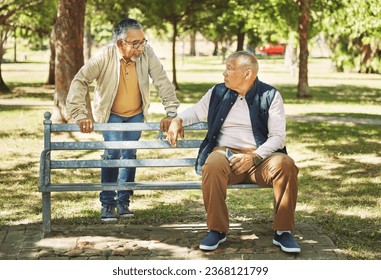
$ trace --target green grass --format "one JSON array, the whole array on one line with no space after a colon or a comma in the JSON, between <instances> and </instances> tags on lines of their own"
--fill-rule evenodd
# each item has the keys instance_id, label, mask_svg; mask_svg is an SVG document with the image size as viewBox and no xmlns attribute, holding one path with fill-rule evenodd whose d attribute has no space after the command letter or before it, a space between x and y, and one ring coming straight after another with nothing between
<instances>
[{"instance_id":1,"label":"green grass","mask_svg":"<svg viewBox=\"0 0 381 280\"><path fill-rule=\"evenodd\" d=\"M289 153L295 160L299 168L299 192L296 221L319 224L324 231L350 259L381 259L381 173L381 129L379 125L334 124L326 122L295 122L290 119L287 124L287 145ZM52 108L35 106L0 105L0 147L3 152L3 159L0 163L0 226L30 223L41 223L41 196L38 190L39 168L39 156L43 146L43 131L42 127L43 113ZM306 100L296 100L296 78L292 77L279 59L260 59L262 80L276 85L283 95L287 115L372 119L380 119L381 83L380 76L351 73L331 73L327 60L310 60L310 83L313 97ZM132 202L135 218L124 222L135 224L173 223L205 223L205 215L201 191L136 191ZM209 57L195 58L186 57L179 69L178 76L181 89L177 92L182 103L194 103L213 85L222 81L223 66L218 58ZM3 64L4 80L12 87L13 93L0 96L0 100L6 98L18 100L52 101L54 88L42 86L47 74L47 64ZM52 197L53 224L99 224L99 204L97 192L78 192L74 193L54 193ZM232 223L272 222L272 189L267 189L254 190L230 190L227 199ZM182 170L172 169L166 170L145 169L137 171L137 180L159 180L198 179L191 168ZM54 174L56 180L98 182L100 170L73 170ZM76 154L78 158L99 157L100 152ZM156 152L144 152L152 157L164 157L172 154L160 155ZM161 115L150 114L150 121L159 120ZM142 138L154 138L155 134L147 133ZM153 91L153 101L159 101L157 93ZM78 134L72 134L77 139L84 137ZM92 135L88 137L97 138L101 135ZM66 153L57 156L70 157ZM27 73L28 79L22 79Z\"/></svg>"},{"instance_id":2,"label":"green grass","mask_svg":"<svg viewBox=\"0 0 381 280\"><path fill-rule=\"evenodd\" d=\"M324 123L289 123L289 136L292 140L289 147L290 153L294 153L294 149L308 151L309 157L298 161L301 168L297 219L309 222L313 221L322 225L326 232L340 248L345 248L352 258L380 258L380 243L375 240L380 240L380 204L381 191L380 172L381 130L379 126L364 125L358 126L336 125L328 125Z\"/></svg>"},{"instance_id":3,"label":"green grass","mask_svg":"<svg viewBox=\"0 0 381 280\"><path fill-rule=\"evenodd\" d=\"M328 86L311 86L310 89L313 96L309 99L305 100L297 99L295 98L297 90L295 85L281 85L276 87L282 94L285 103L305 104L314 103L336 103L355 104L359 103L364 104L381 104L381 89L377 88L371 88L367 86L338 85Z\"/></svg>"},{"instance_id":4,"label":"green grass","mask_svg":"<svg viewBox=\"0 0 381 280\"><path fill-rule=\"evenodd\" d=\"M381 119L380 115L369 114L363 113L307 113L307 115L312 116L332 117L341 118L348 118L367 119L379 120Z\"/></svg>"}]
</instances>

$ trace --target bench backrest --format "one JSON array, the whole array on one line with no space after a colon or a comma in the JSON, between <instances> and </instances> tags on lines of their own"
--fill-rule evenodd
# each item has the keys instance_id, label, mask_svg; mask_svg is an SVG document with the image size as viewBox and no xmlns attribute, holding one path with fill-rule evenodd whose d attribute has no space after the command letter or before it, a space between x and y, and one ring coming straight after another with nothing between
<instances>
[{"instance_id":1,"label":"bench backrest","mask_svg":"<svg viewBox=\"0 0 381 280\"><path fill-rule=\"evenodd\" d=\"M87 140L75 141L52 141L52 135L57 134L79 132L79 128L77 124L53 124L51 120L51 113L47 112L44 115L44 149L41 155L40 174L40 191L46 191L51 182L51 170L58 169L72 169L114 167L179 167L194 166L195 162L195 157L178 158L172 156L168 158L148 158L126 159L76 159L70 158L66 159L52 160L51 155L52 151L90 151L111 149L193 149L198 148L206 132L202 136L192 140L179 140L176 147L177 148L173 148L165 138L165 136L160 130L160 123L156 122L142 123L120 123L94 124L94 132L113 131L147 131L156 132L157 135L154 140L124 141L102 141ZM207 123L198 123L184 128L185 130L202 131L207 130Z\"/></svg>"}]
</instances>

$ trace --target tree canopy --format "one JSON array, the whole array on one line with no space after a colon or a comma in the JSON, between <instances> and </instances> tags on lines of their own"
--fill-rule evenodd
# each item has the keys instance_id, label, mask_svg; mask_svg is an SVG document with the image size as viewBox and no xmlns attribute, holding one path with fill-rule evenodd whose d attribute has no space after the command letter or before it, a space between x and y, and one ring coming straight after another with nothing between
<instances>
[{"instance_id":1,"label":"tree canopy","mask_svg":"<svg viewBox=\"0 0 381 280\"><path fill-rule=\"evenodd\" d=\"M296 35L299 52L299 73L299 78L308 79L308 49L312 38L318 34L323 34L330 47L332 59L338 71L356 71L366 73L381 73L381 22L378 17L381 12L380 0L270 0L265 2L257 0L176 0L160 1L142 0L136 1L118 0L86 0L86 40L93 40L103 43L111 37L112 26L132 13L147 28L155 30L157 34L168 34L172 42L172 56L173 82L178 88L176 73L176 41L184 34L199 32L207 39L215 44L215 51L219 45L228 47L236 42L236 50L247 49L253 52L257 46L267 43L287 42ZM43 38L47 39L50 35L57 17L57 0L1 0L0 5L0 91L9 91L1 76L1 65L5 51L5 45L11 34L25 38L32 42L38 42ZM304 85L308 87L308 80Z\"/></svg>"},{"instance_id":2,"label":"tree canopy","mask_svg":"<svg viewBox=\"0 0 381 280\"><path fill-rule=\"evenodd\" d=\"M33 38L40 37L44 35L49 34L52 24L51 20L54 16L54 10L55 1L51 0L43 1L45 0L2 0L0 3L0 92L9 92L9 89L6 85L2 77L1 66L5 52L5 45L12 31L15 37L18 35L28 38L33 41Z\"/></svg>"}]
</instances>

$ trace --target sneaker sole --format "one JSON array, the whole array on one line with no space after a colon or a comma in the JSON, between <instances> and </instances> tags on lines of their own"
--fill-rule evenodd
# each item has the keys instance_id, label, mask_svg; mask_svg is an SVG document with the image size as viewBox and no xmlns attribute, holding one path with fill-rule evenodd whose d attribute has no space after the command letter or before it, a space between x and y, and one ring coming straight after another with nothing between
<instances>
[{"instance_id":1,"label":"sneaker sole","mask_svg":"<svg viewBox=\"0 0 381 280\"><path fill-rule=\"evenodd\" d=\"M124 215L117 214L121 217L124 218L132 217L135 215L133 214L122 214Z\"/></svg>"},{"instance_id":2,"label":"sneaker sole","mask_svg":"<svg viewBox=\"0 0 381 280\"><path fill-rule=\"evenodd\" d=\"M224 237L224 238L220 240L217 244L213 246L209 246L200 244L199 247L201 250L205 250L210 251L217 249L220 243L222 243L226 241L226 237Z\"/></svg>"},{"instance_id":3,"label":"sneaker sole","mask_svg":"<svg viewBox=\"0 0 381 280\"><path fill-rule=\"evenodd\" d=\"M112 222L117 221L117 218L101 218L101 221L106 222Z\"/></svg>"},{"instance_id":4,"label":"sneaker sole","mask_svg":"<svg viewBox=\"0 0 381 280\"><path fill-rule=\"evenodd\" d=\"M301 249L299 248L289 248L285 247L279 242L274 239L273 239L272 243L277 246L280 247L281 247L282 251L290 253L297 253L301 252Z\"/></svg>"}]
</instances>

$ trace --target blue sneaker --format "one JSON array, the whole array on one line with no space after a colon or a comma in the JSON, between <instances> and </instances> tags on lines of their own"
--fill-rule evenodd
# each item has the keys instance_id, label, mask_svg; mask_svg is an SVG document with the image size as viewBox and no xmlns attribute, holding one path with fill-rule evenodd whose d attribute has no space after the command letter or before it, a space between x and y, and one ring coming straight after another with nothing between
<instances>
[{"instance_id":1,"label":"blue sneaker","mask_svg":"<svg viewBox=\"0 0 381 280\"><path fill-rule=\"evenodd\" d=\"M217 249L219 244L225 241L226 241L226 237L224 233L221 233L216 231L210 230L207 235L201 242L199 246L200 249L203 250L207 250L209 251Z\"/></svg>"},{"instance_id":2,"label":"blue sneaker","mask_svg":"<svg viewBox=\"0 0 381 280\"><path fill-rule=\"evenodd\" d=\"M297 253L301 252L301 250L299 246L290 233L286 232L283 232L280 236L276 231L274 236L273 243L273 244L280 247L282 251L290 253Z\"/></svg>"},{"instance_id":3,"label":"blue sneaker","mask_svg":"<svg viewBox=\"0 0 381 280\"><path fill-rule=\"evenodd\" d=\"M134 215L132 211L130 211L128 205L123 203L117 203L117 207L116 205L118 215L121 217L133 217Z\"/></svg>"},{"instance_id":4,"label":"blue sneaker","mask_svg":"<svg viewBox=\"0 0 381 280\"><path fill-rule=\"evenodd\" d=\"M112 222L117 220L115 213L115 207L111 205L104 205L106 206L102 206L101 215L101 220L105 222Z\"/></svg>"}]
</instances>

